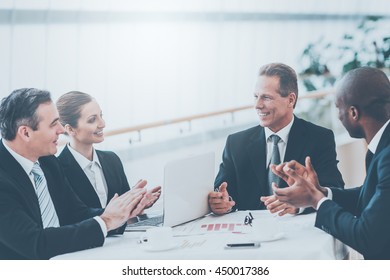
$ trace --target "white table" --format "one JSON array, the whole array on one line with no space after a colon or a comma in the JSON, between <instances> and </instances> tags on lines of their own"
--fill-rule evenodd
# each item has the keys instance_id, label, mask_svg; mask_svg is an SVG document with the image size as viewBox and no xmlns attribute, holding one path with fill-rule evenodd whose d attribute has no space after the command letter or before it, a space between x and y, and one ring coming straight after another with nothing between
<instances>
[{"instance_id":1,"label":"white table","mask_svg":"<svg viewBox=\"0 0 390 280\"><path fill-rule=\"evenodd\" d=\"M169 260L176 259L188 260L193 259L264 259L273 260L298 259L302 260L317 259L344 259L348 253L346 246L336 239L322 231L314 227L315 213L307 215L277 217L266 211L251 211L254 217L252 233L248 234L240 234L228 232L220 233L210 233L187 236L179 236L175 237L179 245L176 249L164 251L152 252L146 250L145 244L139 244L138 240L143 233L135 232L127 232L122 236L116 236L107 238L103 247L86 250L57 256L52 259L86 259L90 260L101 259L165 259ZM253 248L228 250L224 249L226 243L245 242L256 240L256 232L263 229L266 223L268 227L271 220L283 233L283 237L277 240L266 242L261 242L260 248ZM241 211L218 217L210 216L190 223L196 228L209 223L242 223L249 211Z\"/></svg>"}]
</instances>

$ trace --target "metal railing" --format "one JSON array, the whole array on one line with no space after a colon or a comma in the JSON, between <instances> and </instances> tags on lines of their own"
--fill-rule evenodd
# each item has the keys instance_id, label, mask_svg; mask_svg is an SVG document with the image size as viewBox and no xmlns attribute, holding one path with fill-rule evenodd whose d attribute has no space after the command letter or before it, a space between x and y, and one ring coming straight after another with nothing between
<instances>
[{"instance_id":1,"label":"metal railing","mask_svg":"<svg viewBox=\"0 0 390 280\"><path fill-rule=\"evenodd\" d=\"M108 137L120 135L133 132L138 132L138 138L135 142L141 141L141 131L148 129L151 129L179 123L188 122L191 129L191 122L195 120L207 118L221 115L230 114L233 116L236 112L243 111L250 109L253 109L253 105L246 105L248 106L243 106L227 109L206 113L197 114L189 116L158 121L137 125L133 126L129 126L121 128L109 130L105 132L105 136ZM325 97L332 93L332 91L328 89L320 91L314 91L307 94L299 97L299 100L306 99L320 99ZM67 142L65 140L61 140L59 145L63 145Z\"/></svg>"},{"instance_id":2,"label":"metal railing","mask_svg":"<svg viewBox=\"0 0 390 280\"><path fill-rule=\"evenodd\" d=\"M105 132L105 136L113 136L133 132L141 132L142 130L154 128L173 124L185 122L190 122L194 120L212 117L215 116L227 114L233 114L237 112L252 109L253 105L244 106L238 107L207 113L197 114L185 117L171 119L143 124L134 126L130 126L122 128L110 130ZM331 90L324 90L322 91L314 91L309 94L299 97L299 99L319 99L324 97L332 93Z\"/></svg>"}]
</instances>

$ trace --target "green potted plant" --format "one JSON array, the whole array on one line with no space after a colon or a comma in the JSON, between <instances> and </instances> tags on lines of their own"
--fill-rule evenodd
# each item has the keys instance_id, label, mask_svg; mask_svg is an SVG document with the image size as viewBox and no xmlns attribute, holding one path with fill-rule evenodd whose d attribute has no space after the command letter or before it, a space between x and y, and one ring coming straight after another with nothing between
<instances>
[{"instance_id":1,"label":"green potted plant","mask_svg":"<svg viewBox=\"0 0 390 280\"><path fill-rule=\"evenodd\" d=\"M344 34L342 38L336 42L324 42L323 36L316 42L308 44L301 54L300 60L303 65L303 69L299 74L301 80L307 91L311 91L333 86L337 75L333 73L339 73L343 74L348 71L362 66L368 66L387 69L390 68L390 33L387 29L382 27L381 21L381 17L375 17L371 16L365 18L357 27L354 32ZM330 64L336 64L341 71L336 72L331 70Z\"/></svg>"},{"instance_id":2,"label":"green potted plant","mask_svg":"<svg viewBox=\"0 0 390 280\"><path fill-rule=\"evenodd\" d=\"M302 70L299 74L300 80L309 95L312 92L333 87L337 77L353 69L363 66L368 66L380 68L390 74L390 34L390 30L387 25L382 24L381 17L365 17L353 32L348 32L335 42L326 41L322 35L316 42L309 43L302 53L299 60L302 65ZM333 102L331 97L326 97L328 98L301 100L305 102L300 102L300 111L299 115L306 119L317 120L317 122L326 127L332 127L332 121L328 113L331 108Z\"/></svg>"}]
</instances>

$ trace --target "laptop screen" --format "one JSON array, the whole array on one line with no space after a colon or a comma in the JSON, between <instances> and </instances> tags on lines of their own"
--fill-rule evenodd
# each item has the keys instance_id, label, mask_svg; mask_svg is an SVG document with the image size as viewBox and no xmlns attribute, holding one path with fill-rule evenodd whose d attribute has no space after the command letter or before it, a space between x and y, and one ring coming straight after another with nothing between
<instances>
[{"instance_id":1,"label":"laptop screen","mask_svg":"<svg viewBox=\"0 0 390 280\"><path fill-rule=\"evenodd\" d=\"M214 166L215 157L214 152L208 153L177 160L170 162L165 166L164 173L164 183L163 187L164 205L164 226L173 226L193 220L202 217L210 212L208 205L208 193L213 190L213 185L215 174Z\"/></svg>"}]
</instances>

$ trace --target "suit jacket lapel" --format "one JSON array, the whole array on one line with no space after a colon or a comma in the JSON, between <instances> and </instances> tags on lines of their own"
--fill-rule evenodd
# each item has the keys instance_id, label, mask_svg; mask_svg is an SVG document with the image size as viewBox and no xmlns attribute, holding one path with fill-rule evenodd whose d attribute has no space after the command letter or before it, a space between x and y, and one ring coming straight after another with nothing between
<instances>
[{"instance_id":1,"label":"suit jacket lapel","mask_svg":"<svg viewBox=\"0 0 390 280\"><path fill-rule=\"evenodd\" d=\"M375 159L376 155L378 154L390 144L390 124L388 124L383 133L379 143L377 149L371 162Z\"/></svg>"},{"instance_id":2,"label":"suit jacket lapel","mask_svg":"<svg viewBox=\"0 0 390 280\"><path fill-rule=\"evenodd\" d=\"M93 201L95 205L100 205L100 201L96 193L94 188L90 182L88 178L82 169L69 150L67 146L66 146L61 154L62 158L62 165L66 175L69 181L73 187L77 186L80 188L74 191L79 195L82 200L88 198L89 201ZM87 205L91 203L85 202Z\"/></svg>"},{"instance_id":3,"label":"suit jacket lapel","mask_svg":"<svg viewBox=\"0 0 390 280\"><path fill-rule=\"evenodd\" d=\"M301 120L295 116L294 121L294 122L289 133L287 147L286 146L285 156L282 162L287 162L293 160L298 160L301 156L305 149L306 141L305 131ZM287 187L287 183L283 180L281 180L280 187Z\"/></svg>"},{"instance_id":4,"label":"suit jacket lapel","mask_svg":"<svg viewBox=\"0 0 390 280\"><path fill-rule=\"evenodd\" d=\"M115 192L116 193L120 194L120 187L117 183L113 168L116 168L113 166L111 166L105 158L106 156L104 152L96 150L99 160L100 163L102 167L103 172L107 187L108 195L109 198L114 196Z\"/></svg>"},{"instance_id":5,"label":"suit jacket lapel","mask_svg":"<svg viewBox=\"0 0 390 280\"><path fill-rule=\"evenodd\" d=\"M299 118L295 117L294 122L289 133L288 141L286 149L285 156L283 161L285 162L299 159L304 150L306 144L306 140L305 131Z\"/></svg>"},{"instance_id":6,"label":"suit jacket lapel","mask_svg":"<svg viewBox=\"0 0 390 280\"><path fill-rule=\"evenodd\" d=\"M27 205L32 208L31 214L33 214L38 222L41 218L40 209L38 199L34 189L34 187L29 177L26 173L22 167L16 160L8 151L4 146L3 142L0 139L0 168L1 168L18 184L14 186L19 189L20 194L27 200Z\"/></svg>"},{"instance_id":7,"label":"suit jacket lapel","mask_svg":"<svg viewBox=\"0 0 390 280\"><path fill-rule=\"evenodd\" d=\"M362 205L363 201L364 194L367 189L367 187L366 182L368 177L372 171L373 165L373 163L380 152L388 146L390 145L390 125L389 123L383 133L375 153L367 170L366 178L361 189L358 202L358 208L356 209L363 209Z\"/></svg>"},{"instance_id":8,"label":"suit jacket lapel","mask_svg":"<svg viewBox=\"0 0 390 280\"><path fill-rule=\"evenodd\" d=\"M260 188L264 188L265 192L269 188L267 187L266 160L266 142L265 135L263 126L262 128L260 125L258 131L256 129L254 134L249 137L250 141L246 148L246 152L247 152L251 161Z\"/></svg>"}]
</instances>

